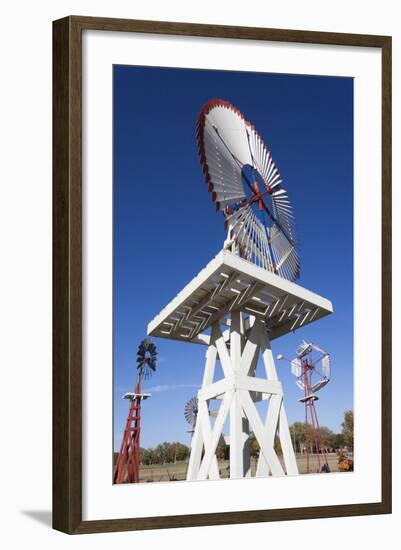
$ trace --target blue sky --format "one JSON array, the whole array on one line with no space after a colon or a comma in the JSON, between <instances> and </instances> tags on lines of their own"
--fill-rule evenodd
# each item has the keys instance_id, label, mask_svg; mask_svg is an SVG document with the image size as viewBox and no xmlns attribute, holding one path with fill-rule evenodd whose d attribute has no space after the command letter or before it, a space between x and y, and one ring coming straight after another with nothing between
<instances>
[{"instance_id":1,"label":"blue sky","mask_svg":"<svg viewBox=\"0 0 401 550\"><path fill-rule=\"evenodd\" d=\"M298 345L303 339L314 342L330 352L332 359L332 382L322 390L317 406L320 423L339 432L344 410L353 407L353 80L349 78L122 66L114 66L114 380L114 449L119 448L129 404L121 398L125 391L133 391L136 375L135 357L138 345L146 335L147 324L221 249L225 236L222 213L216 213L200 169L195 136L196 118L206 100L216 97L230 101L254 124L268 146L283 178L294 208L301 245L301 278L297 283L333 301L334 314L272 342L273 352L292 358ZM141 446L150 447L162 441L179 441L189 443L188 427L183 416L184 404L195 394L202 381L205 346L154 338L159 355L156 375L143 384L144 389L151 388L153 396L143 404ZM277 368L284 387L288 421L303 420L304 409L298 401L300 392L286 362L277 362Z\"/></svg>"}]
</instances>

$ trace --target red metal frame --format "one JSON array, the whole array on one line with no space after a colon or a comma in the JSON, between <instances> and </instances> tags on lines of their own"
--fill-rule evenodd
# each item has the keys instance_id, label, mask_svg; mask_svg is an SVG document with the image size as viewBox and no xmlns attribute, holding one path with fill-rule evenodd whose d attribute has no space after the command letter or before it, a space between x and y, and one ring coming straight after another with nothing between
<instances>
[{"instance_id":1,"label":"red metal frame","mask_svg":"<svg viewBox=\"0 0 401 550\"><path fill-rule=\"evenodd\" d=\"M302 359L302 372L301 376L304 386L305 421L305 445L307 457L307 473L310 473L312 468L311 459L311 443L316 450L316 472L322 472L321 455L324 457L324 463L328 466L327 454L322 442L322 437L320 431L320 427L314 401L318 398L312 393L312 383L313 365L309 363L308 359Z\"/></svg>"},{"instance_id":2,"label":"red metal frame","mask_svg":"<svg viewBox=\"0 0 401 550\"><path fill-rule=\"evenodd\" d=\"M129 483L139 483L140 459L139 453L140 449L140 432L141 410L141 403L142 399L141 392L141 384L137 383L134 390L135 398L132 399L127 419L119 454L115 468L114 475L114 484Z\"/></svg>"}]
</instances>

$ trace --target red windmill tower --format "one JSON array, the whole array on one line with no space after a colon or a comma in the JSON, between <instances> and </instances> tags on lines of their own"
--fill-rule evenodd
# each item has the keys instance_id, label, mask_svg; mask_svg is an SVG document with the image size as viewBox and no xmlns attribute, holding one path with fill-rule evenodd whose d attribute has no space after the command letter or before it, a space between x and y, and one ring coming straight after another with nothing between
<instances>
[{"instance_id":1,"label":"red windmill tower","mask_svg":"<svg viewBox=\"0 0 401 550\"><path fill-rule=\"evenodd\" d=\"M142 393L141 388L142 379L148 378L156 368L157 353L155 345L149 339L144 339L139 346L137 354L137 379L134 392L125 393L124 398L131 401L130 407L123 436L119 454L116 464L114 474L114 483L118 484L125 483L139 483L139 478L140 458L139 454L140 448L141 408L142 401L150 397L150 393Z\"/></svg>"},{"instance_id":2,"label":"red windmill tower","mask_svg":"<svg viewBox=\"0 0 401 550\"><path fill-rule=\"evenodd\" d=\"M315 403L319 398L315 393L322 389L330 380L330 357L328 353L314 344L303 342L297 350L297 357L291 361L291 372L296 378L296 384L303 391L304 395L299 401L305 405L305 449L307 461L307 473L313 472L330 472L326 450L323 444ZM315 466L312 465L313 451L315 451ZM283 359L282 354L277 357Z\"/></svg>"}]
</instances>

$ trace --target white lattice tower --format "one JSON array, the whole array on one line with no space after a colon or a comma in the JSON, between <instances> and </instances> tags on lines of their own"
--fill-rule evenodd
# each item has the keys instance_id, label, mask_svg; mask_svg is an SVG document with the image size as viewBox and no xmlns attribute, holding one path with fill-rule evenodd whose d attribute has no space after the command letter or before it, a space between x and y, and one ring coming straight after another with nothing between
<instances>
[{"instance_id":1,"label":"white lattice tower","mask_svg":"<svg viewBox=\"0 0 401 550\"><path fill-rule=\"evenodd\" d=\"M202 386L198 393L198 407L197 420L191 444L191 452L187 476L188 480L216 479L220 477L216 452L224 427L228 425L230 445L230 478L250 477L251 473L250 448L250 431L261 446L256 471L257 477L288 475L296 475L298 471L284 407L282 385L278 378L270 343L274 339L332 313L332 302L267 270L261 268L224 249L191 281L180 292L148 325L148 335L207 346L206 357ZM210 414L209 404L212 399L221 403L216 414ZM275 437L281 441L282 463L278 458L275 448ZM257 403L263 400L267 402L266 417L262 417ZM224 375L216 380L218 360ZM258 362L263 364L263 375L259 375Z\"/></svg>"},{"instance_id":2,"label":"white lattice tower","mask_svg":"<svg viewBox=\"0 0 401 550\"><path fill-rule=\"evenodd\" d=\"M256 476L279 475L289 474L296 475L298 471L284 407L282 385L278 379L268 336L264 325L256 318L252 317L249 335L245 336L243 314L239 311L232 313L228 342L224 338L218 322L213 325L210 342L206 355L206 362L202 387L198 394L198 418L193 438L187 480L218 479L220 476L216 456L216 450L225 422L229 420L230 446L230 478L250 477L250 458L249 431L253 431L260 447ZM209 414L208 400L217 398L222 401L213 426ZM255 404L262 399L269 401L266 418L261 418ZM276 432L280 440L283 453L284 470L274 449ZM262 355L265 375L262 379L255 376L259 353ZM224 378L214 382L215 369L217 358L221 362Z\"/></svg>"}]
</instances>

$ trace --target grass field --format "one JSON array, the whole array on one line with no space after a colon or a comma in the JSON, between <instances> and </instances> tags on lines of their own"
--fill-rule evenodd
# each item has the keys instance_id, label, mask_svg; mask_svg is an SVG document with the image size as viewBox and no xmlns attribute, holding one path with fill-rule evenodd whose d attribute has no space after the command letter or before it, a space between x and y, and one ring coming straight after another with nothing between
<instances>
[{"instance_id":1,"label":"grass field","mask_svg":"<svg viewBox=\"0 0 401 550\"><path fill-rule=\"evenodd\" d=\"M175 464L171 463L171 464L160 465L156 464L147 466L141 466L140 473L140 481L145 482L154 481L154 482L174 480L179 481L186 479L187 462L180 462ZM327 454L329 465L331 472L338 472L338 457L336 453ZM229 460L223 460L218 462L221 478L228 478L228 472ZM307 469L306 456L297 455L297 462L299 471L301 474L305 474ZM252 459L251 467L252 471L252 475L255 475L256 467L256 460ZM316 457L314 454L311 458L311 465L316 465Z\"/></svg>"}]
</instances>

